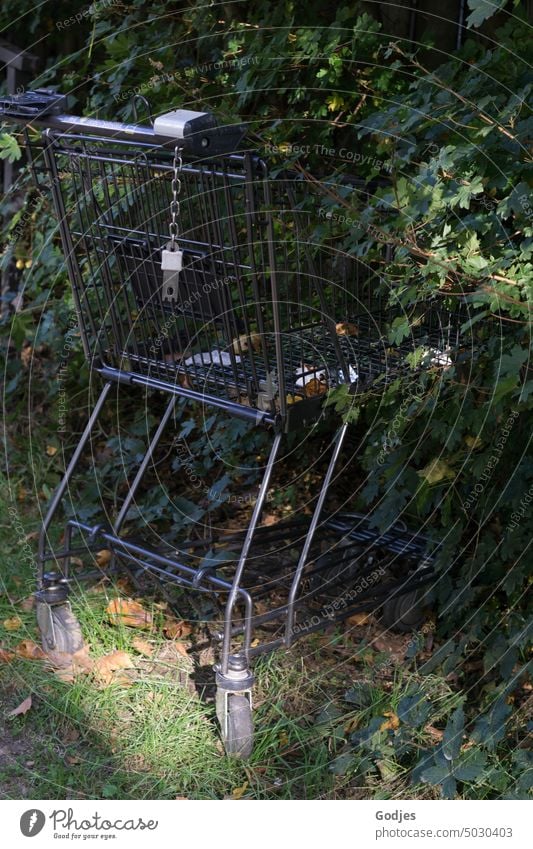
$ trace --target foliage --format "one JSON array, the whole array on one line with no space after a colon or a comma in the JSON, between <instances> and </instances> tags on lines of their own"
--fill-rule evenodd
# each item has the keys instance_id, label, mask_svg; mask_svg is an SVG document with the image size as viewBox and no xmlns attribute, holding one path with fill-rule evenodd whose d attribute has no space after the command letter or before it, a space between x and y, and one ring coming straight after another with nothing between
<instances>
[{"instance_id":1,"label":"foliage","mask_svg":"<svg viewBox=\"0 0 533 849\"><path fill-rule=\"evenodd\" d=\"M505 22L490 50L477 39L468 39L461 51L437 67L427 61L429 44L414 49L400 39L392 41L357 3L326 8L320 3L247 3L245 22L239 4L187 5L182 12L166 0L95 6L89 20L67 30L67 49L44 7L31 11L31 31L48 26L57 51L37 83L58 85L70 94L72 108L128 121L133 117L131 94L146 95L155 113L177 106L212 109L225 120L248 119L253 143L261 152L277 148L280 167L288 162L321 178L324 187L323 210L340 220L333 225L317 215L316 242L335 236L338 247L378 268L383 293L400 314L390 328L391 344L407 339L426 302L437 303L459 315L465 337L460 355L450 367L415 368L426 355L420 349L411 358L412 371L380 392L354 399L341 391L329 401L356 424L365 476L353 505L372 510L375 523L385 525L400 515L441 541L438 578L433 589L439 615L439 648L422 670L429 676L438 666L468 690L471 678L469 663L476 664L478 718L466 703L452 704L442 717L444 738L414 758L424 707L407 691L398 706L402 734L379 730L385 719L376 713L366 728L358 728L352 742L372 764L391 755L391 735L398 758L415 770L416 780L438 786L446 797L493 777L493 791L519 796L528 790L516 775L530 769L527 752L516 749L510 769L513 781L495 775L494 754L505 742L513 690L526 674L525 659L532 628L526 603L533 470L530 448L533 380L529 358L533 228L531 132L531 49L528 29L518 15ZM6 226L4 264L13 256L23 267L23 309L2 319L6 365L6 392L15 419L29 402L50 423L57 414L57 364L66 363L71 428L80 427L89 378L76 337L64 352L74 313L50 202L45 194L30 194L28 173L20 181L26 204ZM208 482L200 508L204 516L224 499L232 478L212 460L218 450L238 465L237 448L261 454L260 436L214 419L206 424L194 415L180 424L193 458L190 465L175 454L173 472L185 489L170 518L177 528L196 500L189 469ZM111 421L104 421L102 487L112 502L120 496L121 463L134 465L148 422L133 415L128 434L119 434ZM153 481L145 494L147 522L157 519L172 490ZM469 0L469 27L476 28L502 4ZM17 141L4 133L0 156L17 157ZM97 487L83 492L84 509L97 511ZM470 750L458 745L465 728L474 744ZM343 226L341 214L359 220L358 228ZM26 38L22 23L13 27L13 40ZM46 470L45 485L52 487L58 472ZM21 435L15 422L13 441L20 451ZM83 7L69 3L65 18ZM204 450L207 431L215 452ZM395 247L384 260L384 243ZM344 761L354 763L351 748ZM251 471L240 482L251 483Z\"/></svg>"}]
</instances>

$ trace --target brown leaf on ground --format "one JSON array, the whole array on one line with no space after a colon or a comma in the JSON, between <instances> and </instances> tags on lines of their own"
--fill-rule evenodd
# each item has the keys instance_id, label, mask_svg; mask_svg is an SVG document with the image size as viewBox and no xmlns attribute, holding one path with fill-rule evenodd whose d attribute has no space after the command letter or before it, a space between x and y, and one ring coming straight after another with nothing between
<instances>
[{"instance_id":1,"label":"brown leaf on ground","mask_svg":"<svg viewBox=\"0 0 533 849\"><path fill-rule=\"evenodd\" d=\"M101 657L94 661L93 668L96 677L100 683L106 686L112 683L116 680L114 675L117 671L134 668L133 662L129 654L120 650L115 650L109 654ZM119 679L117 683L123 683Z\"/></svg>"},{"instance_id":2,"label":"brown leaf on ground","mask_svg":"<svg viewBox=\"0 0 533 849\"><path fill-rule=\"evenodd\" d=\"M122 593L130 595L135 589L133 584L128 576L121 576L116 582L116 586Z\"/></svg>"},{"instance_id":3,"label":"brown leaf on ground","mask_svg":"<svg viewBox=\"0 0 533 849\"><path fill-rule=\"evenodd\" d=\"M279 521L278 517L274 514L267 514L263 517L262 524L265 526L270 526L275 525Z\"/></svg>"},{"instance_id":4,"label":"brown leaf on ground","mask_svg":"<svg viewBox=\"0 0 533 849\"><path fill-rule=\"evenodd\" d=\"M14 650L16 655L23 658L35 660L41 660L46 658L46 654L40 646L30 639L26 639L18 643Z\"/></svg>"},{"instance_id":5,"label":"brown leaf on ground","mask_svg":"<svg viewBox=\"0 0 533 849\"><path fill-rule=\"evenodd\" d=\"M139 653L147 657L151 657L154 652L154 646L145 640L138 636L133 638L132 643L133 648Z\"/></svg>"},{"instance_id":6,"label":"brown leaf on ground","mask_svg":"<svg viewBox=\"0 0 533 849\"><path fill-rule=\"evenodd\" d=\"M35 603L35 599L34 595L31 595L21 601L20 604L21 609L27 612L31 611L34 607Z\"/></svg>"},{"instance_id":7,"label":"brown leaf on ground","mask_svg":"<svg viewBox=\"0 0 533 849\"><path fill-rule=\"evenodd\" d=\"M380 725L380 731L387 730L398 730L400 723L398 716L393 712L386 711L383 715L389 718L384 722Z\"/></svg>"},{"instance_id":8,"label":"brown leaf on ground","mask_svg":"<svg viewBox=\"0 0 533 849\"><path fill-rule=\"evenodd\" d=\"M318 396L326 392L328 388L328 384L326 380L320 380L316 378L311 378L305 385L304 390L304 394L309 398Z\"/></svg>"},{"instance_id":9,"label":"brown leaf on ground","mask_svg":"<svg viewBox=\"0 0 533 849\"><path fill-rule=\"evenodd\" d=\"M95 560L97 565L102 568L109 564L112 556L112 551L104 549L97 552Z\"/></svg>"},{"instance_id":10,"label":"brown leaf on ground","mask_svg":"<svg viewBox=\"0 0 533 849\"><path fill-rule=\"evenodd\" d=\"M65 683L73 683L77 676L83 674L88 674L93 671L94 661L89 655L89 646L85 645L74 654L50 651L46 655L47 662L53 669L56 676Z\"/></svg>"},{"instance_id":11,"label":"brown leaf on ground","mask_svg":"<svg viewBox=\"0 0 533 849\"><path fill-rule=\"evenodd\" d=\"M346 619L346 623L351 626L360 626L371 623L373 620L372 614L366 613L360 612L362 613L356 613Z\"/></svg>"},{"instance_id":12,"label":"brown leaf on ground","mask_svg":"<svg viewBox=\"0 0 533 849\"><path fill-rule=\"evenodd\" d=\"M0 663L8 663L12 661L15 657L15 654L11 651L0 648Z\"/></svg>"},{"instance_id":13,"label":"brown leaf on ground","mask_svg":"<svg viewBox=\"0 0 533 849\"><path fill-rule=\"evenodd\" d=\"M230 799L238 800L242 798L247 789L249 784L246 780L243 785L239 787L235 787L232 791Z\"/></svg>"},{"instance_id":14,"label":"brown leaf on ground","mask_svg":"<svg viewBox=\"0 0 533 849\"><path fill-rule=\"evenodd\" d=\"M46 454L51 457L55 456L58 450L57 446L49 445L47 445L46 450Z\"/></svg>"},{"instance_id":15,"label":"brown leaf on ground","mask_svg":"<svg viewBox=\"0 0 533 849\"><path fill-rule=\"evenodd\" d=\"M186 647L182 642L176 641L175 640L174 645L177 651L185 657L189 657L188 652Z\"/></svg>"},{"instance_id":16,"label":"brown leaf on ground","mask_svg":"<svg viewBox=\"0 0 533 849\"><path fill-rule=\"evenodd\" d=\"M355 324L347 322L340 322L336 324L336 334L342 336L357 336L359 332L358 328Z\"/></svg>"},{"instance_id":17,"label":"brown leaf on ground","mask_svg":"<svg viewBox=\"0 0 533 849\"><path fill-rule=\"evenodd\" d=\"M434 726L429 725L424 728L424 731L430 735L436 742L442 741L443 736L444 732L434 727Z\"/></svg>"},{"instance_id":18,"label":"brown leaf on ground","mask_svg":"<svg viewBox=\"0 0 533 849\"><path fill-rule=\"evenodd\" d=\"M188 636L192 631L190 624L182 620L177 620L167 617L163 624L163 632L168 639L176 639Z\"/></svg>"},{"instance_id":19,"label":"brown leaf on ground","mask_svg":"<svg viewBox=\"0 0 533 849\"><path fill-rule=\"evenodd\" d=\"M31 362L33 354L33 346L26 346L21 350L20 357L21 362L24 368L28 368Z\"/></svg>"},{"instance_id":20,"label":"brown leaf on ground","mask_svg":"<svg viewBox=\"0 0 533 849\"><path fill-rule=\"evenodd\" d=\"M62 736L62 742L67 745L73 743L78 742L80 735L79 731L75 728L71 726L72 727L68 727Z\"/></svg>"},{"instance_id":21,"label":"brown leaf on ground","mask_svg":"<svg viewBox=\"0 0 533 849\"><path fill-rule=\"evenodd\" d=\"M22 621L19 616L15 616L4 620L2 624L5 630L12 631L20 629L22 626Z\"/></svg>"},{"instance_id":22,"label":"brown leaf on ground","mask_svg":"<svg viewBox=\"0 0 533 849\"><path fill-rule=\"evenodd\" d=\"M134 628L145 629L151 629L153 622L151 614L147 611L137 602L131 599L125 599L115 598L109 603L106 609L111 624L120 624Z\"/></svg>"},{"instance_id":23,"label":"brown leaf on ground","mask_svg":"<svg viewBox=\"0 0 533 849\"><path fill-rule=\"evenodd\" d=\"M13 717L19 715L23 715L27 713L31 709L32 705L32 699L31 694L21 703L14 709L7 714L8 717Z\"/></svg>"}]
</instances>

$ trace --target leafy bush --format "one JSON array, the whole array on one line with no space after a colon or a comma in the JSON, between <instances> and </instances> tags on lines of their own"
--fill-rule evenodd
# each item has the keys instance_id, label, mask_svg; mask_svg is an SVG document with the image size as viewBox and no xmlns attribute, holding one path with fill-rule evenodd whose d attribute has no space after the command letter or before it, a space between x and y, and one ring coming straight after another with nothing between
<instances>
[{"instance_id":1,"label":"leafy bush","mask_svg":"<svg viewBox=\"0 0 533 849\"><path fill-rule=\"evenodd\" d=\"M531 621L526 598L533 490L533 463L530 450L533 379L529 358L533 223L531 133L531 40L518 12L503 26L490 50L473 38L451 59L435 67L435 54L390 37L356 4L326 8L317 2L272 5L261 0L246 4L246 22L239 4L220 6L189 4L182 12L166 0L148 4L135 0L124 4L96 4L83 28L70 27L65 52L44 7L32 12L33 32L48 26L58 53L38 81L71 92L72 108L128 121L133 117L131 93L145 94L155 113L174 106L213 109L225 120L248 119L255 146L322 178L324 217L317 212L316 240L335 237L338 247L378 267L385 296L403 312L389 330L391 343L409 336L416 311L429 301L455 311L464 302L464 349L451 367L414 371L424 352L412 356L412 373L391 383L381 395L362 397L361 416L341 392L333 399L339 411L356 419L365 476L353 504L371 510L378 525L401 515L443 541L434 593L438 608L440 645L426 674L439 667L467 689L475 678L480 717L474 718L467 703L447 712L443 741L424 753L415 770L417 780L439 785L446 796L494 771L493 752L504 745L510 698L524 676ZM49 199L32 191L27 173L19 184L26 204L6 226L4 264L13 255L24 268L23 310L2 319L9 404L17 416L29 400L51 423L58 389L53 377L62 358L73 311ZM65 359L73 429L80 423L89 377L75 339ZM198 421L185 422L195 454L194 467L222 494L228 482L200 451L203 435ZM406 720L401 746L413 747L423 706L415 694L406 693L397 710ZM216 446L228 452L242 436L240 424L224 425L214 421L208 425ZM103 466L110 494L121 477L116 458L118 435L109 421L110 432L103 441L112 459ZM383 734L374 720L353 741L362 752L379 744ZM133 463L144 424L137 419L121 450ZM471 755L457 747L466 717L476 747ZM502 792L519 795L527 790L525 778L510 784L497 776ZM488 4L470 0L471 24L481 23ZM514 751L512 770L531 770L526 751ZM159 484L147 494L151 518L159 515ZM3 135L1 156L17 156L15 142ZM244 448L260 453L260 438L252 432ZM21 24L11 35L22 44L26 36ZM183 459L175 458L173 471L184 477ZM11 439L20 446L20 433L13 422ZM342 224L348 216L360 222L356 228ZM69 4L66 18L83 5ZM384 259L383 244L395 246ZM30 382L28 349L33 356Z\"/></svg>"}]
</instances>

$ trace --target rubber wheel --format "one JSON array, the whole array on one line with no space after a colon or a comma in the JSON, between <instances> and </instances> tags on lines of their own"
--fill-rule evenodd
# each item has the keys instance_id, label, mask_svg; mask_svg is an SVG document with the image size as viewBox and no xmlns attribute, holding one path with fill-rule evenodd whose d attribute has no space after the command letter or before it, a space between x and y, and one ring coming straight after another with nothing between
<instances>
[{"instance_id":1,"label":"rubber wheel","mask_svg":"<svg viewBox=\"0 0 533 849\"><path fill-rule=\"evenodd\" d=\"M389 599L383 604L381 616L383 624L387 629L401 633L408 633L417 629L422 623L424 619L423 594L418 590L413 590L401 595Z\"/></svg>"},{"instance_id":2,"label":"rubber wheel","mask_svg":"<svg viewBox=\"0 0 533 849\"><path fill-rule=\"evenodd\" d=\"M251 704L245 696L230 695L228 699L228 728L227 737L224 743L225 749L227 754L232 757L242 759L247 759L251 754L253 747L253 722Z\"/></svg>"},{"instance_id":3,"label":"rubber wheel","mask_svg":"<svg viewBox=\"0 0 533 849\"><path fill-rule=\"evenodd\" d=\"M68 603L50 606L43 602L36 602L36 613L37 621L41 634L43 650L47 652L52 651L73 654L82 648L84 644L81 628Z\"/></svg>"}]
</instances>

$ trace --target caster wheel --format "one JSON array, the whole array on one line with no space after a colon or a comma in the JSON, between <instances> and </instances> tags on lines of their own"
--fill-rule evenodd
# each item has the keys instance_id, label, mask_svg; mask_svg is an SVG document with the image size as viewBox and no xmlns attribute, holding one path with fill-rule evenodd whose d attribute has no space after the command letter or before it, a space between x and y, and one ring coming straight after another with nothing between
<instances>
[{"instance_id":1,"label":"caster wheel","mask_svg":"<svg viewBox=\"0 0 533 849\"><path fill-rule=\"evenodd\" d=\"M237 695L228 695L227 737L223 741L226 752L229 756L240 759L247 759L251 754L253 746L253 726L252 709L249 701L246 697Z\"/></svg>"},{"instance_id":2,"label":"caster wheel","mask_svg":"<svg viewBox=\"0 0 533 849\"><path fill-rule=\"evenodd\" d=\"M414 631L421 625L424 620L424 593L417 589L389 599L383 604L381 616L382 623L387 629L401 633L408 633Z\"/></svg>"},{"instance_id":3,"label":"caster wheel","mask_svg":"<svg viewBox=\"0 0 533 849\"><path fill-rule=\"evenodd\" d=\"M80 626L78 621L67 602L54 605L49 605L39 600L36 604L36 613L37 621L41 634L43 650L47 652L53 651L73 654L82 648L84 643Z\"/></svg>"}]
</instances>

